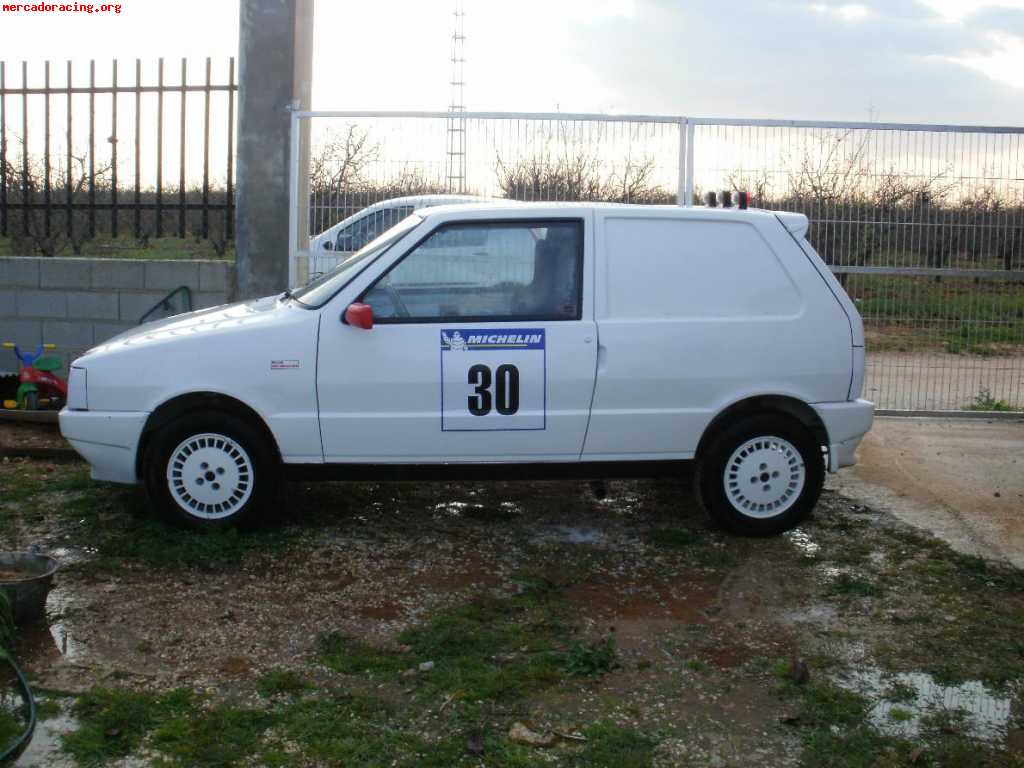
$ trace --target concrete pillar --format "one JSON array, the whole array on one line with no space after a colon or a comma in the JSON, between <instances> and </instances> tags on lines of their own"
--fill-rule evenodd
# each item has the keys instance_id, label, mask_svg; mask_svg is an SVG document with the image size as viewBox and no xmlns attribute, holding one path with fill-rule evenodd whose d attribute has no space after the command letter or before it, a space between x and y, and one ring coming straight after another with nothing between
<instances>
[{"instance_id":1,"label":"concrete pillar","mask_svg":"<svg viewBox=\"0 0 1024 768\"><path fill-rule=\"evenodd\" d=\"M285 290L288 282L290 131L290 108L309 109L312 74L313 0L240 0L240 17L236 237L237 263L237 297L242 299L268 295ZM308 128L300 147L307 181L299 187L308 189ZM300 216L300 236L308 221L308 216Z\"/></svg>"}]
</instances>

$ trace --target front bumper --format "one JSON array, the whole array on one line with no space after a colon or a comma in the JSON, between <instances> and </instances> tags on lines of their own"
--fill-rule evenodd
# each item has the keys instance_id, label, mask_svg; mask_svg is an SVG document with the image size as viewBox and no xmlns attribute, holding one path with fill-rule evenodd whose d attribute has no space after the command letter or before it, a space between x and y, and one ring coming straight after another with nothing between
<instances>
[{"instance_id":1,"label":"front bumper","mask_svg":"<svg viewBox=\"0 0 1024 768\"><path fill-rule=\"evenodd\" d=\"M813 405L827 431L829 440L829 471L834 472L843 467L851 466L856 463L855 452L863 437L872 426L874 414L874 404L866 400L859 399L853 401L830 403L819 403Z\"/></svg>"},{"instance_id":2,"label":"front bumper","mask_svg":"<svg viewBox=\"0 0 1024 768\"><path fill-rule=\"evenodd\" d=\"M144 412L87 411L64 408L59 415L61 433L78 453L90 464L92 479L119 483L134 484L138 482L136 471L136 456L139 440L149 414Z\"/></svg>"}]
</instances>

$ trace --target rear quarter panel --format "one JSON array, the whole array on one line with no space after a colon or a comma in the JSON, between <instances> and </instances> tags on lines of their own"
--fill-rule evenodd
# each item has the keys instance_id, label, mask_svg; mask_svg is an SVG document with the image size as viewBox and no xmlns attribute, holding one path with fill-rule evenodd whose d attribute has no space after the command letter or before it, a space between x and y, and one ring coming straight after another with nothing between
<instances>
[{"instance_id":1,"label":"rear quarter panel","mask_svg":"<svg viewBox=\"0 0 1024 768\"><path fill-rule=\"evenodd\" d=\"M847 399L851 372L851 330L846 314L801 250L771 214L747 211L743 216L676 210L631 216L599 211L596 224L596 308L600 351L591 418L583 455L584 460L692 458L705 427L724 408L751 396L770 394L790 396L808 403ZM701 259L701 272L678 279L686 270L659 269L655 266L684 258ZM664 309L669 296L675 301L670 311Z\"/></svg>"}]
</instances>

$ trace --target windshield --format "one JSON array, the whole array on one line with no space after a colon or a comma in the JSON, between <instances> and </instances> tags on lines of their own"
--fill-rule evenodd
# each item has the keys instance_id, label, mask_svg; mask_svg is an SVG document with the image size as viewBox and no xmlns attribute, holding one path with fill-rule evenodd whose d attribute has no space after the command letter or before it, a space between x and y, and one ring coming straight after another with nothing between
<instances>
[{"instance_id":1,"label":"windshield","mask_svg":"<svg viewBox=\"0 0 1024 768\"><path fill-rule=\"evenodd\" d=\"M301 287L291 292L291 297L310 308L320 307L330 299L366 266L412 229L422 222L422 217L410 215L369 243L339 264L333 269Z\"/></svg>"}]
</instances>

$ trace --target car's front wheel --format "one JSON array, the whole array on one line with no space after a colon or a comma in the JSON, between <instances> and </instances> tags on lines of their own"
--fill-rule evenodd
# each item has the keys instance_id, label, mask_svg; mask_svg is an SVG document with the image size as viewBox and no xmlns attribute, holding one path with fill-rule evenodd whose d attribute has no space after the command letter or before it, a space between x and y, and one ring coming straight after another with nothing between
<instances>
[{"instance_id":1,"label":"car's front wheel","mask_svg":"<svg viewBox=\"0 0 1024 768\"><path fill-rule=\"evenodd\" d=\"M824 463L822 449L808 429L792 418L778 414L765 414L742 419L714 436L697 461L695 487L700 502L713 519L732 532L747 535L770 535L782 532L798 524L811 513L820 495L824 477Z\"/></svg>"},{"instance_id":2,"label":"car's front wheel","mask_svg":"<svg viewBox=\"0 0 1024 768\"><path fill-rule=\"evenodd\" d=\"M199 529L235 525L254 519L276 496L279 470L274 452L262 433L234 415L216 411L192 412L163 426L152 437L143 456L143 473L147 492L153 504L168 520Z\"/></svg>"}]
</instances>

